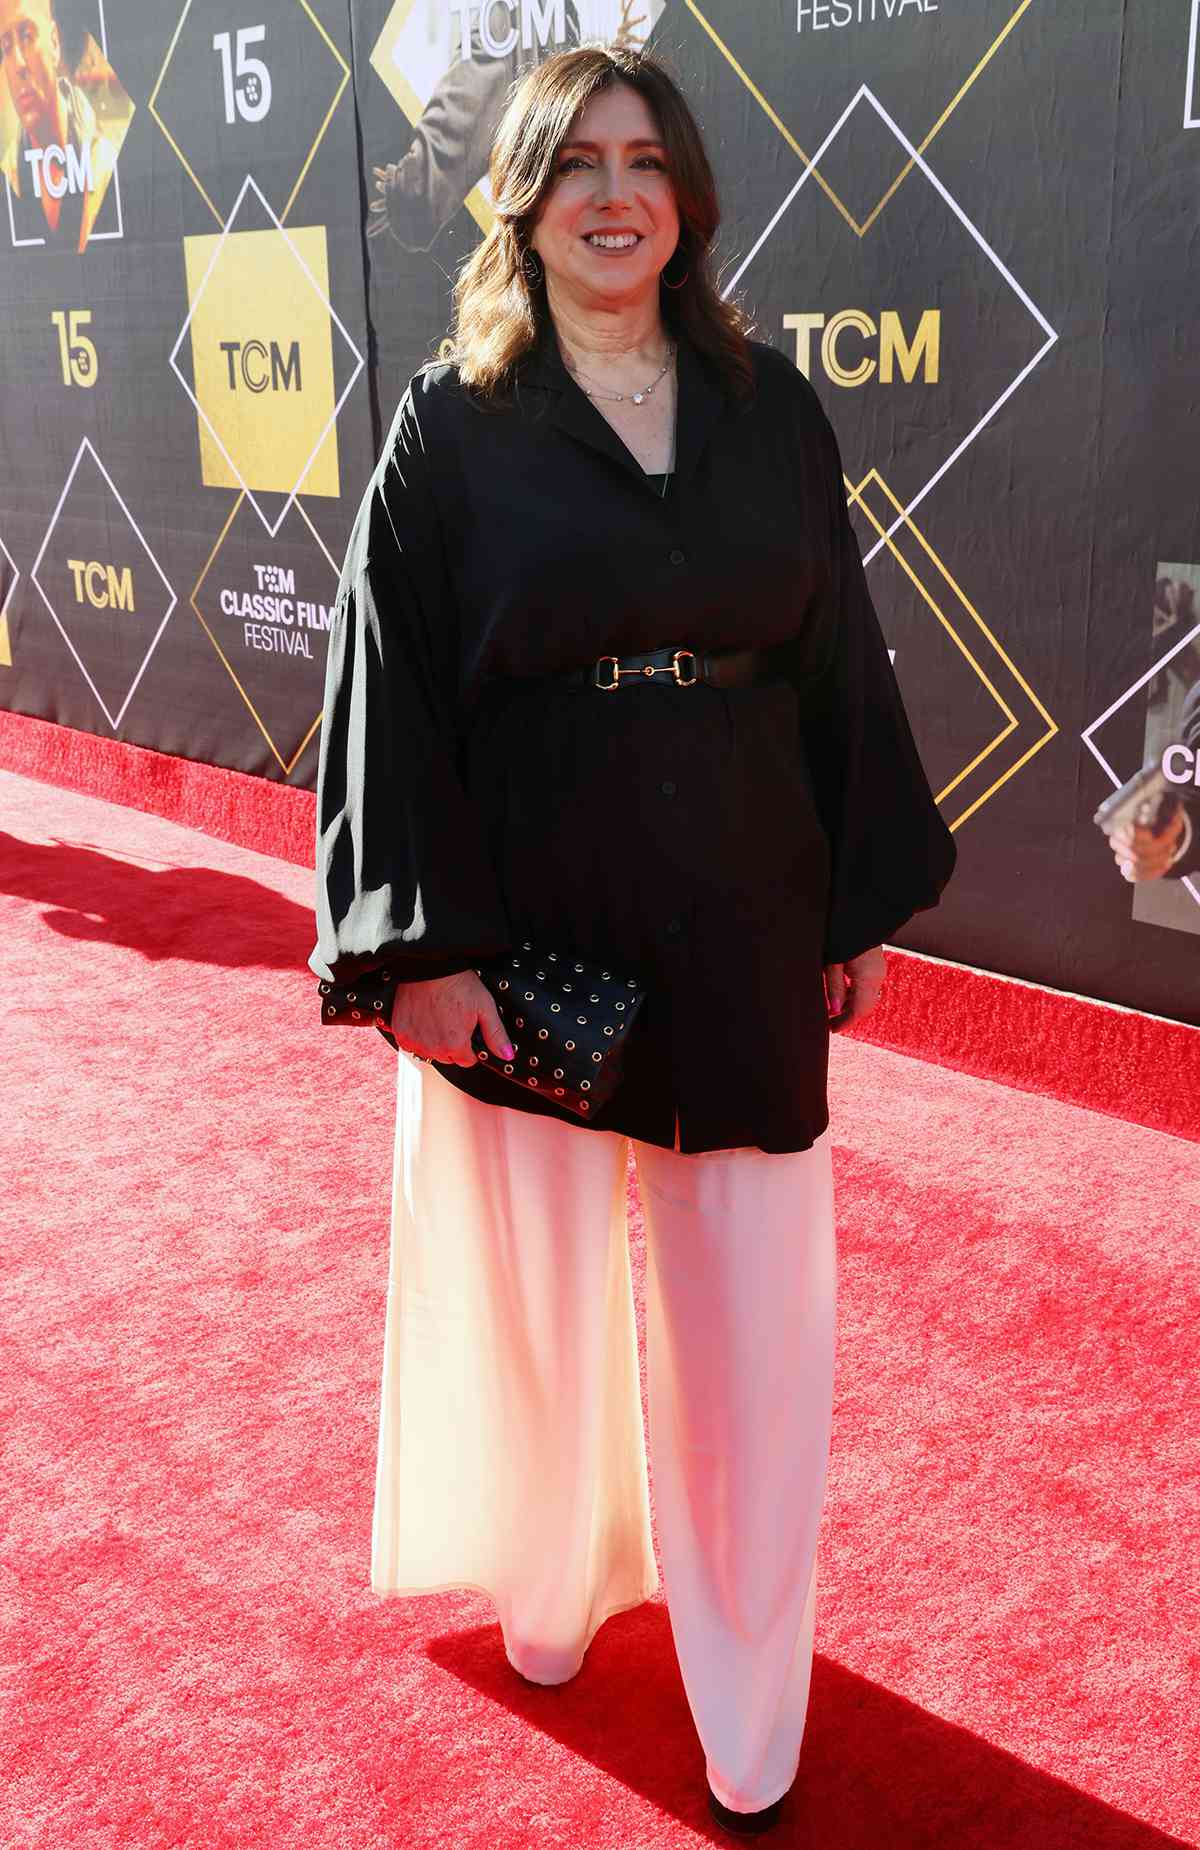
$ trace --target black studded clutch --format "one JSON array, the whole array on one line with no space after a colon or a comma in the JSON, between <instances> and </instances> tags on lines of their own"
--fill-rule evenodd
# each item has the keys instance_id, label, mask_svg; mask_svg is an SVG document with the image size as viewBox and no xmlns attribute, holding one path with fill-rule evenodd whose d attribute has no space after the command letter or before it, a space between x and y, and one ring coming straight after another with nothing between
<instances>
[{"instance_id":1,"label":"black studded clutch","mask_svg":"<svg viewBox=\"0 0 1200 1850\"><path fill-rule=\"evenodd\" d=\"M508 1063L489 1051L477 1026L471 1042L480 1062L526 1089L537 1089L555 1104L588 1119L600 1112L619 1086L630 1028L645 1000L646 988L637 976L559 951L537 951L527 942L475 970L494 997L516 1056Z\"/></svg>"},{"instance_id":2,"label":"black studded clutch","mask_svg":"<svg viewBox=\"0 0 1200 1850\"><path fill-rule=\"evenodd\" d=\"M475 969L494 999L515 1055L506 1062L489 1050L477 1025L470 1043L481 1064L526 1089L542 1091L549 1100L587 1120L600 1112L619 1086L629 1031L646 997L645 985L635 976L562 951L539 952L528 941ZM401 1050L389 1027L398 974L386 966L343 985L321 983L322 1018L325 1023L375 1025L395 1051Z\"/></svg>"}]
</instances>

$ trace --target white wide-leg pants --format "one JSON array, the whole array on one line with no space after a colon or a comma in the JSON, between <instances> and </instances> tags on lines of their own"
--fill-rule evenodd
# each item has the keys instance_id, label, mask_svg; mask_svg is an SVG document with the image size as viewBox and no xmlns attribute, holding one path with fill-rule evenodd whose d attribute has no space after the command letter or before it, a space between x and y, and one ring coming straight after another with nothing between
<instances>
[{"instance_id":1,"label":"white wide-leg pants","mask_svg":"<svg viewBox=\"0 0 1200 1850\"><path fill-rule=\"evenodd\" d=\"M397 1131L371 1570L372 1590L389 1596L470 1587L493 1599L509 1661L527 1678L551 1685L572 1677L603 1620L657 1592L626 1218L627 1138L473 1100L429 1066L398 1058ZM732 1810L757 1811L793 1784L806 1716L813 1650L816 1555L831 1437L837 1283L829 1131L809 1151L770 1155L751 1147L691 1155L634 1142L647 1238L647 1394L666 1599L680 1670L714 1793Z\"/></svg>"}]
</instances>

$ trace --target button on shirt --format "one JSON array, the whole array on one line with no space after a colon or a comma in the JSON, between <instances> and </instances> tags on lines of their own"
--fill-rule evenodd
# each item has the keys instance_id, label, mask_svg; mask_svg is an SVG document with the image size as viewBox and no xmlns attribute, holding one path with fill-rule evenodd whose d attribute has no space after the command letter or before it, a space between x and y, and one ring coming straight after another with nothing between
<instances>
[{"instance_id":1,"label":"button on shirt","mask_svg":"<svg viewBox=\"0 0 1200 1850\"><path fill-rule=\"evenodd\" d=\"M329 637L318 788L315 975L340 982L385 963L412 980L472 968L520 941L628 967L648 985L618 1090L588 1123L486 1067L438 1066L449 1082L500 1108L531 1110L658 1144L687 1152L747 1145L774 1152L807 1149L827 1126L828 1023L822 968L883 942L916 911L935 904L956 859L914 744L848 517L839 448L813 388L786 356L750 341L755 393L744 401L680 332L675 463L665 498L566 369L547 328L500 408L481 411L451 364L424 367L406 390L351 535ZM552 677L598 659L665 647L765 650L768 680L731 689L631 677L614 693L569 688Z\"/></svg>"}]
</instances>

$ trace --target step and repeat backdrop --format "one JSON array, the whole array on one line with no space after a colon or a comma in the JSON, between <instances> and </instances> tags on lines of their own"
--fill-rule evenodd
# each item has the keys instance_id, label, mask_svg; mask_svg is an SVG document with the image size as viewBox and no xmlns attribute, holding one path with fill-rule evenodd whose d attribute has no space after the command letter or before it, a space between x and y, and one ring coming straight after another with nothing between
<instances>
[{"instance_id":1,"label":"step and repeat backdrop","mask_svg":"<svg viewBox=\"0 0 1200 1850\"><path fill-rule=\"evenodd\" d=\"M648 44L669 60L702 117L723 193L722 284L815 385L838 432L865 567L925 763L961 858L943 903L900 934L909 947L1200 1024L1200 551L1194 229L1200 182L1200 0L678 0L0 0L0 703L14 711L307 788L315 787L325 651L343 548L396 398L445 335L453 273L490 221L487 147L508 86L524 67L581 38ZM1104 827L1139 821L1149 879L1124 879Z\"/></svg>"}]
</instances>

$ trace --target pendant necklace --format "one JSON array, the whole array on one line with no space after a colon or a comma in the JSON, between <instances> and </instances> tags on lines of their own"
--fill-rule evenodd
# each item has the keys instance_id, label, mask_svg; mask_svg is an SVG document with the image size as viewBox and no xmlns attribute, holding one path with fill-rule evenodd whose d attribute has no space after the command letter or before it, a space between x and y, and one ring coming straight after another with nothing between
<instances>
[{"instance_id":1,"label":"pendant necklace","mask_svg":"<svg viewBox=\"0 0 1200 1850\"><path fill-rule=\"evenodd\" d=\"M650 384L630 394L595 393L582 383L583 376L576 371L575 375L585 395L593 399L599 398L609 402L630 402L638 406L649 398L668 371L675 352L675 343L668 343L666 359L660 371Z\"/></svg>"},{"instance_id":2,"label":"pendant necklace","mask_svg":"<svg viewBox=\"0 0 1200 1850\"><path fill-rule=\"evenodd\" d=\"M630 402L639 405L652 395L656 387L667 374L676 350L676 343L669 341L666 359L659 373L650 384L631 394L595 394L583 384L581 375L572 367L572 373L584 394L594 401L602 399L612 402ZM660 496L665 499L668 485L673 470L675 433L672 429L672 452L669 467L664 473Z\"/></svg>"}]
</instances>

